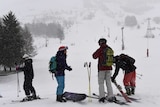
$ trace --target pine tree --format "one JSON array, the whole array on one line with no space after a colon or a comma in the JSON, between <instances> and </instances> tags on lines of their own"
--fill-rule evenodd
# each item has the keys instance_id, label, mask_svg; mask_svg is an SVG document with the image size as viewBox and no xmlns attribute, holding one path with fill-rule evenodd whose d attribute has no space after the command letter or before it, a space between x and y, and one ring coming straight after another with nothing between
<instances>
[{"instance_id":1,"label":"pine tree","mask_svg":"<svg viewBox=\"0 0 160 107\"><path fill-rule=\"evenodd\" d=\"M32 56L36 55L36 52L34 47L33 46L33 40L32 36L27 27L26 25L22 30L21 28L21 35L23 35L24 45L23 49L24 53Z\"/></svg>"},{"instance_id":2,"label":"pine tree","mask_svg":"<svg viewBox=\"0 0 160 107\"><path fill-rule=\"evenodd\" d=\"M22 55L24 54L23 50L23 46L24 42L23 37L20 32L20 30L21 28L19 23L14 14L10 11L7 15L2 18L3 26L3 34L1 40L2 38L2 47L0 57L2 61L2 65L7 66L5 67L10 67L10 68L14 66L15 62L19 61L20 60Z\"/></svg>"}]
</instances>

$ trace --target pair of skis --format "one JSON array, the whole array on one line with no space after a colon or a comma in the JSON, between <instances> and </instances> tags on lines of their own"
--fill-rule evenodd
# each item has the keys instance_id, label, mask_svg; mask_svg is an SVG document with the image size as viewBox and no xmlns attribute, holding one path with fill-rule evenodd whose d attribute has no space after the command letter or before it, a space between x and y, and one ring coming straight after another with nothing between
<instances>
[{"instance_id":1,"label":"pair of skis","mask_svg":"<svg viewBox=\"0 0 160 107\"><path fill-rule=\"evenodd\" d=\"M123 92L122 87L118 84L117 84L116 80L112 83L114 83L118 90L119 90L120 94L119 93L115 96L118 96L123 97L126 101L127 102L131 103L132 101L137 102L140 102L138 101L139 99L140 98L135 98L128 96Z\"/></svg>"},{"instance_id":2,"label":"pair of skis","mask_svg":"<svg viewBox=\"0 0 160 107\"><path fill-rule=\"evenodd\" d=\"M31 98L33 97L29 98L24 98L21 100L12 100L13 103L20 102L26 102L31 101L45 99L38 96L35 97L37 98Z\"/></svg>"},{"instance_id":3,"label":"pair of skis","mask_svg":"<svg viewBox=\"0 0 160 107\"><path fill-rule=\"evenodd\" d=\"M85 66L87 68L88 76L89 85L88 86L88 95L91 96L91 62L87 62L89 63L85 62L84 64L84 68ZM91 102L92 100L89 96L88 99L89 97L88 101Z\"/></svg>"},{"instance_id":4,"label":"pair of skis","mask_svg":"<svg viewBox=\"0 0 160 107\"><path fill-rule=\"evenodd\" d=\"M121 105L128 105L127 102L121 101L116 99L112 101L113 103ZM93 96L94 96L98 97L96 98L99 99L99 95L98 95L94 93L93 92ZM107 97L106 95L105 100L109 102Z\"/></svg>"},{"instance_id":5,"label":"pair of skis","mask_svg":"<svg viewBox=\"0 0 160 107\"><path fill-rule=\"evenodd\" d=\"M131 103L131 101L127 95L123 92L122 87L118 84L117 83L115 79L113 82L113 83L119 91L124 98L127 102Z\"/></svg>"},{"instance_id":6,"label":"pair of skis","mask_svg":"<svg viewBox=\"0 0 160 107\"><path fill-rule=\"evenodd\" d=\"M141 98L137 98L130 96L127 97L132 101L135 102L141 102L139 101L140 99ZM120 93L117 93L116 96L123 97Z\"/></svg>"}]
</instances>

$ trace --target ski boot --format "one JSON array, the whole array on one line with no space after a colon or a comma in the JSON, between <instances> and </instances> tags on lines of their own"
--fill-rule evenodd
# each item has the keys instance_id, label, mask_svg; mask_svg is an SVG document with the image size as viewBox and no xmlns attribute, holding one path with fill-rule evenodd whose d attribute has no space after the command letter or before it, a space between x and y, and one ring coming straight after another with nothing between
<instances>
[{"instance_id":1,"label":"ski boot","mask_svg":"<svg viewBox=\"0 0 160 107\"><path fill-rule=\"evenodd\" d=\"M115 102L117 100L115 96L108 98L108 101L111 102Z\"/></svg>"},{"instance_id":2,"label":"ski boot","mask_svg":"<svg viewBox=\"0 0 160 107\"><path fill-rule=\"evenodd\" d=\"M99 99L100 104L101 103L105 103L105 99L107 98L103 97Z\"/></svg>"},{"instance_id":3,"label":"ski boot","mask_svg":"<svg viewBox=\"0 0 160 107\"><path fill-rule=\"evenodd\" d=\"M24 101L31 101L32 99L33 98L29 95L26 96L26 97L22 99L22 103Z\"/></svg>"},{"instance_id":4,"label":"ski boot","mask_svg":"<svg viewBox=\"0 0 160 107\"><path fill-rule=\"evenodd\" d=\"M34 99L38 99L37 95L34 93L32 93L31 97Z\"/></svg>"},{"instance_id":5,"label":"ski boot","mask_svg":"<svg viewBox=\"0 0 160 107\"><path fill-rule=\"evenodd\" d=\"M134 96L135 92L135 87L132 87L131 90L131 94L133 94Z\"/></svg>"},{"instance_id":6,"label":"ski boot","mask_svg":"<svg viewBox=\"0 0 160 107\"><path fill-rule=\"evenodd\" d=\"M63 98L63 95L57 95L57 97L56 101L59 102L66 102L66 99Z\"/></svg>"},{"instance_id":7,"label":"ski boot","mask_svg":"<svg viewBox=\"0 0 160 107\"><path fill-rule=\"evenodd\" d=\"M127 95L131 95L131 91L130 88L126 87L125 90L126 88L126 93Z\"/></svg>"}]
</instances>

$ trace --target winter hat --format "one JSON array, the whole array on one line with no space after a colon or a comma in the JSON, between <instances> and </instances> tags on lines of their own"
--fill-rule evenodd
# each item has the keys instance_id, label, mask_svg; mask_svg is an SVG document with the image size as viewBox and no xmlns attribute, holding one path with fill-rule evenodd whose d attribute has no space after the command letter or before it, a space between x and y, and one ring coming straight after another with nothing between
<instances>
[{"instance_id":1,"label":"winter hat","mask_svg":"<svg viewBox=\"0 0 160 107\"><path fill-rule=\"evenodd\" d=\"M29 55L25 54L24 54L22 58L25 59L29 58Z\"/></svg>"},{"instance_id":2,"label":"winter hat","mask_svg":"<svg viewBox=\"0 0 160 107\"><path fill-rule=\"evenodd\" d=\"M98 45L105 44L107 43L107 40L104 38L100 38L98 42L100 44Z\"/></svg>"},{"instance_id":3,"label":"winter hat","mask_svg":"<svg viewBox=\"0 0 160 107\"><path fill-rule=\"evenodd\" d=\"M69 48L66 46L60 46L59 49L59 51L67 50Z\"/></svg>"}]
</instances>

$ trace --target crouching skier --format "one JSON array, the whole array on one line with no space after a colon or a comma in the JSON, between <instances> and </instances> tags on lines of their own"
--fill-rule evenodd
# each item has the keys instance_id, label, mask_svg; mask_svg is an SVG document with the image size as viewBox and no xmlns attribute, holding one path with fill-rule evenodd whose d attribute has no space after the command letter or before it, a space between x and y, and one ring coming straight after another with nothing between
<instances>
[{"instance_id":1,"label":"crouching skier","mask_svg":"<svg viewBox=\"0 0 160 107\"><path fill-rule=\"evenodd\" d=\"M23 88L25 92L26 98L22 99L24 100L28 100L35 99L37 98L35 89L32 84L32 81L34 77L34 74L32 62L33 62L31 58L28 56L30 55L24 54L24 56L22 57L24 61L24 66L22 67L17 66L16 69L17 70L25 71L24 72L24 81Z\"/></svg>"},{"instance_id":2,"label":"crouching skier","mask_svg":"<svg viewBox=\"0 0 160 107\"><path fill-rule=\"evenodd\" d=\"M57 51L56 58L57 65L55 75L57 82L58 83L57 90L56 95L57 93L57 97L56 101L61 102L66 102L65 98L63 98L63 94L65 86L65 71L64 73L65 69L66 69L70 71L73 69L69 66L68 66L66 61L67 55L67 51L68 47L64 46L59 47L59 50Z\"/></svg>"},{"instance_id":3,"label":"crouching skier","mask_svg":"<svg viewBox=\"0 0 160 107\"><path fill-rule=\"evenodd\" d=\"M135 59L125 54L121 54L114 57L115 68L115 71L112 77L111 78L112 82L114 81L119 72L120 68L125 71L124 76L123 82L126 90L126 94L129 95L135 94L136 80L136 66L134 65L135 61Z\"/></svg>"}]
</instances>

